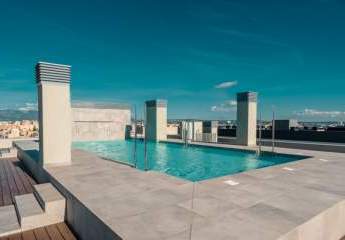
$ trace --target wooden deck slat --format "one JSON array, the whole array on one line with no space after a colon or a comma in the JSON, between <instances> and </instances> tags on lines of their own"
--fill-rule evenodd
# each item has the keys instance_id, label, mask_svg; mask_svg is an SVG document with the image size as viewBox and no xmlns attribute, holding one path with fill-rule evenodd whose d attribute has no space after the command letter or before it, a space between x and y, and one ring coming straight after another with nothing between
<instances>
[{"instance_id":1,"label":"wooden deck slat","mask_svg":"<svg viewBox=\"0 0 345 240\"><path fill-rule=\"evenodd\" d=\"M19 234L15 234L8 237L8 240L22 240L21 233L17 233Z\"/></svg>"},{"instance_id":2,"label":"wooden deck slat","mask_svg":"<svg viewBox=\"0 0 345 240\"><path fill-rule=\"evenodd\" d=\"M22 239L25 240L36 240L36 238L33 231L26 231L22 233Z\"/></svg>"},{"instance_id":3,"label":"wooden deck slat","mask_svg":"<svg viewBox=\"0 0 345 240\"><path fill-rule=\"evenodd\" d=\"M50 238L44 227L40 228L38 228L33 230L36 238L38 240L50 240Z\"/></svg>"},{"instance_id":4,"label":"wooden deck slat","mask_svg":"<svg viewBox=\"0 0 345 240\"><path fill-rule=\"evenodd\" d=\"M10 165L11 170L12 168L12 173L14 174L18 189L22 189L23 192L27 192L24 182L20 175L20 172L22 172L18 165L19 163L19 161L15 159L12 159Z\"/></svg>"},{"instance_id":5,"label":"wooden deck slat","mask_svg":"<svg viewBox=\"0 0 345 240\"><path fill-rule=\"evenodd\" d=\"M22 182L20 177L19 177L18 173L15 168L13 160L8 160L7 163L7 167L9 171L12 176L17 188L18 192L18 194L22 195L23 194L27 193Z\"/></svg>"},{"instance_id":6,"label":"wooden deck slat","mask_svg":"<svg viewBox=\"0 0 345 240\"><path fill-rule=\"evenodd\" d=\"M64 240L63 236L61 234L58 229L56 225L51 225L46 227L46 230L50 238L56 240Z\"/></svg>"},{"instance_id":7,"label":"wooden deck slat","mask_svg":"<svg viewBox=\"0 0 345 240\"><path fill-rule=\"evenodd\" d=\"M25 181L28 181L31 186L36 184L36 182L25 170L25 168L23 162L22 163L19 159L18 161L18 166L19 166L18 170L20 170L20 171L25 178L26 178Z\"/></svg>"},{"instance_id":8,"label":"wooden deck slat","mask_svg":"<svg viewBox=\"0 0 345 240\"><path fill-rule=\"evenodd\" d=\"M22 167L22 163L18 161L17 163L16 170L23 183L23 185L26 191L29 192L33 192L33 187L31 186L35 184L34 180L33 182L30 182L31 177L30 177L23 171L21 167Z\"/></svg>"},{"instance_id":9,"label":"wooden deck slat","mask_svg":"<svg viewBox=\"0 0 345 240\"><path fill-rule=\"evenodd\" d=\"M1 160L0 163L0 171L1 180L0 178L2 189L2 191L3 205L1 206L8 205L12 204L12 201L10 189L9 187L6 173L5 168L4 161L6 160Z\"/></svg>"},{"instance_id":10,"label":"wooden deck slat","mask_svg":"<svg viewBox=\"0 0 345 240\"><path fill-rule=\"evenodd\" d=\"M12 177L11 172L8 168L7 163L8 160L5 160L4 167L5 172L10 191L12 202L14 202L14 196L18 195L19 192L15 183L13 176Z\"/></svg>"},{"instance_id":11,"label":"wooden deck slat","mask_svg":"<svg viewBox=\"0 0 345 240\"><path fill-rule=\"evenodd\" d=\"M76 240L75 236L73 234L65 223L59 223L58 225L57 223L57 228L58 228L61 234L64 238L66 240Z\"/></svg>"},{"instance_id":12,"label":"wooden deck slat","mask_svg":"<svg viewBox=\"0 0 345 240\"><path fill-rule=\"evenodd\" d=\"M29 176L29 175L25 173L21 167L21 162L15 158L13 159L0 159L0 189L1 187L0 194L0 206L4 206L9 205L14 203L14 197L15 195L31 193L33 192L33 184L36 184L34 179Z\"/></svg>"}]
</instances>

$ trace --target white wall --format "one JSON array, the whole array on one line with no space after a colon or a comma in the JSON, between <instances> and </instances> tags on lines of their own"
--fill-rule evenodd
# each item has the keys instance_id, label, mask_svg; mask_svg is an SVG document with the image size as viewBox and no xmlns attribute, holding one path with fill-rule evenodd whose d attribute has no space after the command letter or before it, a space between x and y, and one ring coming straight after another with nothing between
<instances>
[{"instance_id":1,"label":"white wall","mask_svg":"<svg viewBox=\"0 0 345 240\"><path fill-rule=\"evenodd\" d=\"M129 125L131 121L131 114L130 109L119 109L111 108L107 109L101 108L90 108L72 107L72 141L101 141L121 139L125 139L126 125Z\"/></svg>"}]
</instances>

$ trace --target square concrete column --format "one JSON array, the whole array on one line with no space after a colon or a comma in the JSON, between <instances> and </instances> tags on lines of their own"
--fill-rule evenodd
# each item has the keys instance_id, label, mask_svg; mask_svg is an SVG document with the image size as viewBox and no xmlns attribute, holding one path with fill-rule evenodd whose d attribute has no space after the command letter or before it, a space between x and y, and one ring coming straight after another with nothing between
<instances>
[{"instance_id":1,"label":"square concrete column","mask_svg":"<svg viewBox=\"0 0 345 240\"><path fill-rule=\"evenodd\" d=\"M191 140L196 141L202 141L203 127L203 122L201 121L193 121L193 139Z\"/></svg>"},{"instance_id":2,"label":"square concrete column","mask_svg":"<svg viewBox=\"0 0 345 240\"><path fill-rule=\"evenodd\" d=\"M36 78L38 90L39 126L40 163L42 166L53 165L67 165L71 163L71 114L70 91L70 66L64 65L40 62L36 66Z\"/></svg>"},{"instance_id":3,"label":"square concrete column","mask_svg":"<svg viewBox=\"0 0 345 240\"><path fill-rule=\"evenodd\" d=\"M181 129L182 129L181 133L182 139L186 139L186 133L187 135L187 140L196 141L202 141L203 127L203 121L189 120L187 121L182 121L181 124Z\"/></svg>"},{"instance_id":4,"label":"square concrete column","mask_svg":"<svg viewBox=\"0 0 345 240\"><path fill-rule=\"evenodd\" d=\"M257 92L244 92L237 94L237 128L236 132L237 140L237 144L248 146L256 146L256 142L257 120Z\"/></svg>"},{"instance_id":5,"label":"square concrete column","mask_svg":"<svg viewBox=\"0 0 345 240\"><path fill-rule=\"evenodd\" d=\"M192 138L192 122L190 121L182 121L181 124L181 136L183 140L191 140Z\"/></svg>"},{"instance_id":6,"label":"square concrete column","mask_svg":"<svg viewBox=\"0 0 345 240\"><path fill-rule=\"evenodd\" d=\"M151 100L145 102L146 106L146 127L145 132L146 138L147 140L156 141L166 140L167 138L167 101L165 100Z\"/></svg>"},{"instance_id":7,"label":"square concrete column","mask_svg":"<svg viewBox=\"0 0 345 240\"><path fill-rule=\"evenodd\" d=\"M203 137L203 141L206 142L217 142L218 136L218 121L203 121L202 125Z\"/></svg>"}]
</instances>

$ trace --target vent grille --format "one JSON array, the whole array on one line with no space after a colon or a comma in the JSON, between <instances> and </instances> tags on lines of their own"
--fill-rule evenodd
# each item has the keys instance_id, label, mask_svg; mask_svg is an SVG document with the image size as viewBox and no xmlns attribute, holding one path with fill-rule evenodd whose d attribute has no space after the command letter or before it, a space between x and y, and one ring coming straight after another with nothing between
<instances>
[{"instance_id":1,"label":"vent grille","mask_svg":"<svg viewBox=\"0 0 345 240\"><path fill-rule=\"evenodd\" d=\"M36 64L36 82L38 83L42 81L53 82L55 82L70 83L71 75L71 66L67 65L56 64L52 63L40 62Z\"/></svg>"},{"instance_id":2,"label":"vent grille","mask_svg":"<svg viewBox=\"0 0 345 240\"><path fill-rule=\"evenodd\" d=\"M237 102L257 102L257 93L255 92L244 92L240 93L237 93Z\"/></svg>"},{"instance_id":3,"label":"vent grille","mask_svg":"<svg viewBox=\"0 0 345 240\"><path fill-rule=\"evenodd\" d=\"M146 107L167 107L167 102L166 100L158 99L156 100L151 100L144 102L146 103Z\"/></svg>"}]
</instances>

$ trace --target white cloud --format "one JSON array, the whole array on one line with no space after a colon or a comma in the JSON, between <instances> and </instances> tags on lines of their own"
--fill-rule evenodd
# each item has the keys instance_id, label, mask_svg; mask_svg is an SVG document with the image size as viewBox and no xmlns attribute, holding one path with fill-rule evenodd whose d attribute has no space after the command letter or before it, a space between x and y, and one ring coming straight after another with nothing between
<instances>
[{"instance_id":1,"label":"white cloud","mask_svg":"<svg viewBox=\"0 0 345 240\"><path fill-rule=\"evenodd\" d=\"M215 31L221 33L226 34L226 35L238 38L243 39L247 41L251 41L260 43L265 44L282 47L286 48L287 46L289 49L289 45L286 44L275 40L268 36L255 33L247 32L240 31L236 29L231 29L217 28L218 27L214 28Z\"/></svg>"},{"instance_id":2,"label":"white cloud","mask_svg":"<svg viewBox=\"0 0 345 240\"><path fill-rule=\"evenodd\" d=\"M223 82L217 85L215 85L215 88L219 89L223 89L230 88L236 85L237 85L237 81L226 81L228 82Z\"/></svg>"},{"instance_id":3,"label":"white cloud","mask_svg":"<svg viewBox=\"0 0 345 240\"><path fill-rule=\"evenodd\" d=\"M298 111L294 112L295 115L300 116L318 117L330 117L334 118L336 117L345 116L345 112L341 111L324 111L313 109L305 109L302 111Z\"/></svg>"},{"instance_id":4,"label":"white cloud","mask_svg":"<svg viewBox=\"0 0 345 240\"><path fill-rule=\"evenodd\" d=\"M215 105L211 107L211 111L216 112L232 112L236 111L237 102L233 100L228 100L223 103L218 105Z\"/></svg>"}]
</instances>

